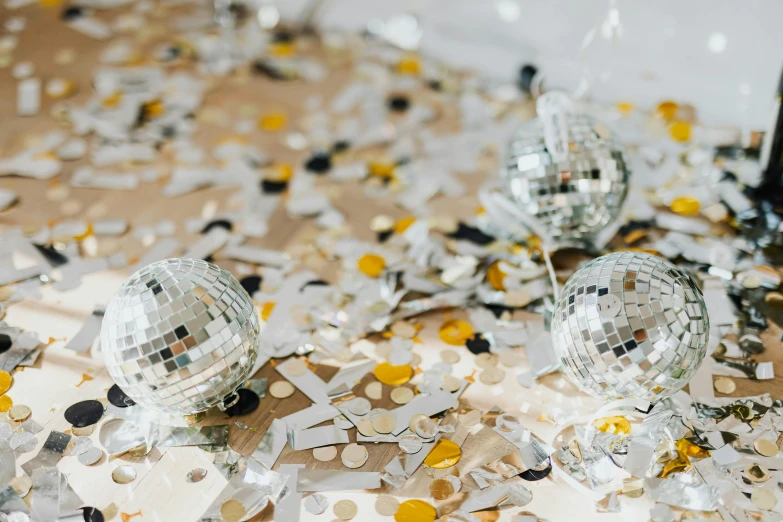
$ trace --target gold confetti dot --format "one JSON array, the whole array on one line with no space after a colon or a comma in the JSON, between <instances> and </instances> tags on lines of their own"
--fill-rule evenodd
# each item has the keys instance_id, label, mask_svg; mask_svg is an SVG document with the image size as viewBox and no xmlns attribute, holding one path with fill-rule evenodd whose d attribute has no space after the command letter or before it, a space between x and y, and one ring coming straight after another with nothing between
<instances>
[{"instance_id":1,"label":"gold confetti dot","mask_svg":"<svg viewBox=\"0 0 783 522\"><path fill-rule=\"evenodd\" d=\"M365 388L365 395L369 398L374 400L378 400L382 398L382 392L383 390L381 382L370 382Z\"/></svg>"},{"instance_id":2,"label":"gold confetti dot","mask_svg":"<svg viewBox=\"0 0 783 522\"><path fill-rule=\"evenodd\" d=\"M461 449L457 444L450 440L444 439L440 439L433 448L424 460L424 464L430 467L438 469L448 468L456 464L461 459Z\"/></svg>"},{"instance_id":3,"label":"gold confetti dot","mask_svg":"<svg viewBox=\"0 0 783 522\"><path fill-rule=\"evenodd\" d=\"M778 455L779 449L777 445L774 441L767 439L763 438L759 438L754 441L754 449L760 454L767 457L774 457Z\"/></svg>"},{"instance_id":4,"label":"gold confetti dot","mask_svg":"<svg viewBox=\"0 0 783 522\"><path fill-rule=\"evenodd\" d=\"M399 234L403 234L416 220L416 218L412 216L408 216L397 220L393 227L394 233Z\"/></svg>"},{"instance_id":5,"label":"gold confetti dot","mask_svg":"<svg viewBox=\"0 0 783 522\"><path fill-rule=\"evenodd\" d=\"M269 53L273 56L282 58L283 57L289 57L293 55L295 50L294 44L289 42L277 42L269 45Z\"/></svg>"},{"instance_id":6,"label":"gold confetti dot","mask_svg":"<svg viewBox=\"0 0 783 522\"><path fill-rule=\"evenodd\" d=\"M448 320L440 327L439 334L441 340L450 345L459 346L465 345L466 342L474 336L474 330L470 324L461 320Z\"/></svg>"},{"instance_id":7,"label":"gold confetti dot","mask_svg":"<svg viewBox=\"0 0 783 522\"><path fill-rule=\"evenodd\" d=\"M275 302L265 302L261 307L260 316L264 321L268 321L269 318L276 304Z\"/></svg>"},{"instance_id":8,"label":"gold confetti dot","mask_svg":"<svg viewBox=\"0 0 783 522\"><path fill-rule=\"evenodd\" d=\"M374 416L371 421L373 429L378 433L383 434L387 434L394 430L396 426L396 418L390 414L382 414Z\"/></svg>"},{"instance_id":9,"label":"gold confetti dot","mask_svg":"<svg viewBox=\"0 0 783 522\"><path fill-rule=\"evenodd\" d=\"M357 424L357 430L363 435L368 437L372 437L377 435L378 433L376 432L370 419L361 419Z\"/></svg>"},{"instance_id":10,"label":"gold confetti dot","mask_svg":"<svg viewBox=\"0 0 783 522\"><path fill-rule=\"evenodd\" d=\"M368 452L365 446L354 443L346 445L341 454L341 461L346 467L354 469L363 466L366 462L368 458Z\"/></svg>"},{"instance_id":11,"label":"gold confetti dot","mask_svg":"<svg viewBox=\"0 0 783 522\"><path fill-rule=\"evenodd\" d=\"M375 505L375 509L377 513L383 516L392 516L398 511L399 507L399 501L393 497L386 495L382 495L377 498Z\"/></svg>"},{"instance_id":12,"label":"gold confetti dot","mask_svg":"<svg viewBox=\"0 0 783 522\"><path fill-rule=\"evenodd\" d=\"M383 179L394 179L396 164L390 161L374 161L368 163L367 167L368 169L368 174L373 177Z\"/></svg>"},{"instance_id":13,"label":"gold confetti dot","mask_svg":"<svg viewBox=\"0 0 783 522\"><path fill-rule=\"evenodd\" d=\"M674 121L669 128L669 133L672 138L676 141L681 142L686 142L690 140L691 134L691 127L690 123L683 121Z\"/></svg>"},{"instance_id":14,"label":"gold confetti dot","mask_svg":"<svg viewBox=\"0 0 783 522\"><path fill-rule=\"evenodd\" d=\"M399 386L409 381L413 375L413 368L408 365L401 365L397 366L386 363L380 363L375 368L373 372L377 380L384 384L392 386Z\"/></svg>"},{"instance_id":15,"label":"gold confetti dot","mask_svg":"<svg viewBox=\"0 0 783 522\"><path fill-rule=\"evenodd\" d=\"M500 261L495 261L487 270L486 277L487 281L490 285L490 286L496 290L502 291L506 290L504 283L504 279L508 275L502 270Z\"/></svg>"},{"instance_id":16,"label":"gold confetti dot","mask_svg":"<svg viewBox=\"0 0 783 522\"><path fill-rule=\"evenodd\" d=\"M725 377L717 377L714 382L714 388L719 392L723 394L730 394L736 391L736 384L731 378Z\"/></svg>"},{"instance_id":17,"label":"gold confetti dot","mask_svg":"<svg viewBox=\"0 0 783 522\"><path fill-rule=\"evenodd\" d=\"M379 277L384 271L386 263L383 257L373 254L364 254L357 262L358 269L364 274L370 277Z\"/></svg>"},{"instance_id":18,"label":"gold confetti dot","mask_svg":"<svg viewBox=\"0 0 783 522\"><path fill-rule=\"evenodd\" d=\"M4 371L0 371L0 395L4 394L10 389L13 379L9 373Z\"/></svg>"},{"instance_id":19,"label":"gold confetti dot","mask_svg":"<svg viewBox=\"0 0 783 522\"><path fill-rule=\"evenodd\" d=\"M292 177L294 172L293 167L289 164L278 164L266 170L264 174L264 179L271 181L280 183L289 181Z\"/></svg>"},{"instance_id":20,"label":"gold confetti dot","mask_svg":"<svg viewBox=\"0 0 783 522\"><path fill-rule=\"evenodd\" d=\"M269 393L274 397L280 399L289 397L294 394L295 389L293 385L287 381L281 381L277 381L271 384L269 388Z\"/></svg>"},{"instance_id":21,"label":"gold confetti dot","mask_svg":"<svg viewBox=\"0 0 783 522\"><path fill-rule=\"evenodd\" d=\"M500 383L505 377L505 371L500 368L494 367L483 370L479 376L481 382L488 385L492 385Z\"/></svg>"},{"instance_id":22,"label":"gold confetti dot","mask_svg":"<svg viewBox=\"0 0 783 522\"><path fill-rule=\"evenodd\" d=\"M419 75L421 68L421 64L419 59L417 55L411 54L407 54L401 58L398 62L396 66L396 72L401 75Z\"/></svg>"},{"instance_id":23,"label":"gold confetti dot","mask_svg":"<svg viewBox=\"0 0 783 522\"><path fill-rule=\"evenodd\" d=\"M599 431L612 434L622 434L626 435L631 433L631 426L629 421L625 417L619 416L611 416L597 419L593 422L593 426Z\"/></svg>"},{"instance_id":24,"label":"gold confetti dot","mask_svg":"<svg viewBox=\"0 0 783 522\"><path fill-rule=\"evenodd\" d=\"M396 404L401 405L406 404L412 400L414 396L414 392L410 388L404 387L398 387L391 390L390 399Z\"/></svg>"},{"instance_id":25,"label":"gold confetti dot","mask_svg":"<svg viewBox=\"0 0 783 522\"><path fill-rule=\"evenodd\" d=\"M259 128L265 131L270 132L281 130L287 124L287 118L285 114L280 112L275 112L263 115L259 118L258 123Z\"/></svg>"},{"instance_id":26,"label":"gold confetti dot","mask_svg":"<svg viewBox=\"0 0 783 522\"><path fill-rule=\"evenodd\" d=\"M417 330L415 326L407 322L403 321L398 321L393 323L391 327L391 331L395 336L404 338L411 339L416 336Z\"/></svg>"},{"instance_id":27,"label":"gold confetti dot","mask_svg":"<svg viewBox=\"0 0 783 522\"><path fill-rule=\"evenodd\" d=\"M440 352L440 357L442 361L448 364L457 364L460 360L460 355L457 351L449 349L445 349Z\"/></svg>"},{"instance_id":28,"label":"gold confetti dot","mask_svg":"<svg viewBox=\"0 0 783 522\"><path fill-rule=\"evenodd\" d=\"M700 203L697 199L690 197L678 197L672 201L670 208L672 211L680 215L689 216L697 215L700 211Z\"/></svg>"},{"instance_id":29,"label":"gold confetti dot","mask_svg":"<svg viewBox=\"0 0 783 522\"><path fill-rule=\"evenodd\" d=\"M301 376L306 372L308 368L306 363L304 359L293 359L286 362L285 369L287 373L294 377Z\"/></svg>"},{"instance_id":30,"label":"gold confetti dot","mask_svg":"<svg viewBox=\"0 0 783 522\"><path fill-rule=\"evenodd\" d=\"M497 366L499 358L496 354L485 352L477 355L475 361L476 366L483 369L491 368Z\"/></svg>"},{"instance_id":31,"label":"gold confetti dot","mask_svg":"<svg viewBox=\"0 0 783 522\"><path fill-rule=\"evenodd\" d=\"M334 446L326 446L326 447L313 448L313 456L318 460L324 462L331 461L336 457L337 453L337 448Z\"/></svg>"},{"instance_id":32,"label":"gold confetti dot","mask_svg":"<svg viewBox=\"0 0 783 522\"><path fill-rule=\"evenodd\" d=\"M451 482L447 479L441 478L432 481L430 485L430 492L433 498L437 500L444 500L450 497L454 494L454 487Z\"/></svg>"},{"instance_id":33,"label":"gold confetti dot","mask_svg":"<svg viewBox=\"0 0 783 522\"><path fill-rule=\"evenodd\" d=\"M758 489L754 489L751 495L751 502L759 509L768 511L773 509L777 503L776 495L771 491L766 489Z\"/></svg>"},{"instance_id":34,"label":"gold confetti dot","mask_svg":"<svg viewBox=\"0 0 783 522\"><path fill-rule=\"evenodd\" d=\"M32 411L30 407L26 405L20 404L11 407L8 411L8 417L12 420L18 422L22 422L28 419L31 415Z\"/></svg>"},{"instance_id":35,"label":"gold confetti dot","mask_svg":"<svg viewBox=\"0 0 783 522\"><path fill-rule=\"evenodd\" d=\"M452 392L456 391L462 386L462 382L459 378L449 375L443 375L442 378L442 389Z\"/></svg>"},{"instance_id":36,"label":"gold confetti dot","mask_svg":"<svg viewBox=\"0 0 783 522\"><path fill-rule=\"evenodd\" d=\"M425 501L419 500L407 500L399 505L399 508L394 517L395 522L434 522L437 516L436 508Z\"/></svg>"},{"instance_id":37,"label":"gold confetti dot","mask_svg":"<svg viewBox=\"0 0 783 522\"><path fill-rule=\"evenodd\" d=\"M2 395L1 397L0 395L0 412L4 413L9 411L9 410L13 405L13 401L10 396L6 395Z\"/></svg>"},{"instance_id":38,"label":"gold confetti dot","mask_svg":"<svg viewBox=\"0 0 783 522\"><path fill-rule=\"evenodd\" d=\"M224 522L238 522L244 518L246 514L246 509L243 503L237 499L229 499L221 505L220 512Z\"/></svg>"},{"instance_id":39,"label":"gold confetti dot","mask_svg":"<svg viewBox=\"0 0 783 522\"><path fill-rule=\"evenodd\" d=\"M518 365L521 361L521 357L513 350L509 349L499 354L499 359L500 363L507 367L514 367Z\"/></svg>"},{"instance_id":40,"label":"gold confetti dot","mask_svg":"<svg viewBox=\"0 0 783 522\"><path fill-rule=\"evenodd\" d=\"M655 112L658 116L667 121L672 120L676 115L679 109L678 103L668 100L660 103L657 107Z\"/></svg>"},{"instance_id":41,"label":"gold confetti dot","mask_svg":"<svg viewBox=\"0 0 783 522\"><path fill-rule=\"evenodd\" d=\"M616 104L617 109L621 114L626 115L631 113L635 108L634 104L630 102L626 101L623 101Z\"/></svg>"},{"instance_id":42,"label":"gold confetti dot","mask_svg":"<svg viewBox=\"0 0 783 522\"><path fill-rule=\"evenodd\" d=\"M358 508L356 504L349 500L342 500L335 503L333 507L333 511L336 517L340 520L350 520L354 518L358 512Z\"/></svg>"}]
</instances>

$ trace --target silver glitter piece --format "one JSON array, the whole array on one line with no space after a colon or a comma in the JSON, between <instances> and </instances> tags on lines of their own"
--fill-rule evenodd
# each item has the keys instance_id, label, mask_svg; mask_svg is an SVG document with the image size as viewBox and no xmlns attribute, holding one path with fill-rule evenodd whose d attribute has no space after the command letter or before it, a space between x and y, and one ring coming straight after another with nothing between
<instances>
[{"instance_id":1,"label":"silver glitter piece","mask_svg":"<svg viewBox=\"0 0 783 522\"><path fill-rule=\"evenodd\" d=\"M366 415L370 412L371 408L370 402L366 399L361 397L357 397L347 403L347 407L350 412L356 415L362 416Z\"/></svg>"},{"instance_id":2,"label":"silver glitter piece","mask_svg":"<svg viewBox=\"0 0 783 522\"><path fill-rule=\"evenodd\" d=\"M51 431L39 453L34 457L21 466L26 474L31 476L34 470L41 468L50 468L56 466L72 437L71 435L55 431Z\"/></svg>"},{"instance_id":3,"label":"silver glitter piece","mask_svg":"<svg viewBox=\"0 0 783 522\"><path fill-rule=\"evenodd\" d=\"M323 513L329 506L329 502L327 498L323 495L319 493L315 493L304 500L304 506L306 510L310 513L314 515L319 515Z\"/></svg>"},{"instance_id":4,"label":"silver glitter piece","mask_svg":"<svg viewBox=\"0 0 783 522\"><path fill-rule=\"evenodd\" d=\"M13 432L13 429L10 423L6 422L0 422L0 440L8 440L11 436Z\"/></svg>"},{"instance_id":5,"label":"silver glitter piece","mask_svg":"<svg viewBox=\"0 0 783 522\"><path fill-rule=\"evenodd\" d=\"M101 444L107 451L111 455L118 455L146 443L146 438L139 428L134 424L128 421L121 419L111 419L102 424L99 434L99 440Z\"/></svg>"},{"instance_id":6,"label":"silver glitter piece","mask_svg":"<svg viewBox=\"0 0 783 522\"><path fill-rule=\"evenodd\" d=\"M687 274L669 262L649 254L638 252L612 253L596 259L580 268L566 283L556 304L552 319L551 333L554 350L566 374L586 392L606 400L633 397L653 401L668 397L684 387L695 373L705 356L709 332L709 323L706 306L699 288ZM602 296L615 295L622 303L622 310L614 317L602 316L599 303Z\"/></svg>"},{"instance_id":7,"label":"silver glitter piece","mask_svg":"<svg viewBox=\"0 0 783 522\"><path fill-rule=\"evenodd\" d=\"M38 440L32 433L24 432L12 436L9 442L11 448L18 453L26 453L34 450L37 445Z\"/></svg>"},{"instance_id":8,"label":"silver glitter piece","mask_svg":"<svg viewBox=\"0 0 783 522\"><path fill-rule=\"evenodd\" d=\"M552 92L540 97L537 103L539 118L524 125L516 134L510 144L502 173L505 192L523 212L531 217L547 236L561 244L570 244L593 240L598 233L617 218L627 193L630 175L621 146L609 136L601 136L599 124L589 116L572 114L562 93Z\"/></svg>"},{"instance_id":9,"label":"silver glitter piece","mask_svg":"<svg viewBox=\"0 0 783 522\"><path fill-rule=\"evenodd\" d=\"M188 483L195 483L199 482L205 478L208 473L206 469L202 468L196 468L190 471L189 471L186 478Z\"/></svg>"},{"instance_id":10,"label":"silver glitter piece","mask_svg":"<svg viewBox=\"0 0 783 522\"><path fill-rule=\"evenodd\" d=\"M421 439L415 435L411 434L402 436L399 441L399 448L404 452L408 454L413 454L418 452L422 449L423 443L422 439Z\"/></svg>"},{"instance_id":11,"label":"silver glitter piece","mask_svg":"<svg viewBox=\"0 0 783 522\"><path fill-rule=\"evenodd\" d=\"M101 331L101 343L109 373L126 394L139 404L164 412L185 415L201 412L219 404L247 380L258 353L259 319L252 300L233 275L205 261L189 259L168 259L144 267L125 282L107 307Z\"/></svg>"},{"instance_id":12,"label":"silver glitter piece","mask_svg":"<svg viewBox=\"0 0 783 522\"><path fill-rule=\"evenodd\" d=\"M75 437L75 446L72 454L78 456L83 454L93 447L93 441L88 437L79 436L81 437Z\"/></svg>"},{"instance_id":13,"label":"silver glitter piece","mask_svg":"<svg viewBox=\"0 0 783 522\"><path fill-rule=\"evenodd\" d=\"M78 456L78 460L81 464L86 465L91 465L97 463L103 457L103 452L100 448L93 446L83 453Z\"/></svg>"}]
</instances>

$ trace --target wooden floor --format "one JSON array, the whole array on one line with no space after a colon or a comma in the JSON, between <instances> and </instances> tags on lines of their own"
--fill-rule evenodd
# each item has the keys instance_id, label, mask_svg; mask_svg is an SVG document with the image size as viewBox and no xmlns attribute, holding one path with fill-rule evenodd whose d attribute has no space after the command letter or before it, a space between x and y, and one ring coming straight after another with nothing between
<instances>
[{"instance_id":1,"label":"wooden floor","mask_svg":"<svg viewBox=\"0 0 783 522\"><path fill-rule=\"evenodd\" d=\"M10 394L16 403L28 404L44 430L39 436L41 446L49 430L69 430L62 412L79 400L104 397L112 383L97 352L83 356L64 349L65 341L77 332L96 304L105 304L129 271L119 270L87 275L79 288L61 293L44 286L42 300L28 300L10 308L5 319L11 325L37 332L42 340L53 339L34 367L16 370ZM102 509L114 501L122 513L143 513L132 521L190 522L202 514L226 483L211 463L212 455L197 448L158 448L142 459L125 455L87 468L72 457L64 457L58 465L85 503ZM76 81L79 91L72 101L79 104L90 96L90 80L102 45L73 31L57 20L58 10L32 6L10 13L1 9L2 17L25 16L28 28L20 34L14 61L30 60L40 78L63 77ZM67 200L80 202L82 209L71 218L82 218L104 206L106 216L129 219L133 227L152 225L165 218L177 222L177 237L187 244L197 237L184 231L184 222L212 201L222 205L236 189L210 189L169 200L162 198L160 183L146 183L132 193L72 188ZM514 379L517 372L527 367L525 361L516 371L508 370L505 381L493 387L474 383L463 396L463 405L486 411L495 405L522 418L524 425L549 442L559 431L547 420L556 408L589 410L596 402L581 395L559 374L548 376L534 389L521 388ZM245 73L230 79L218 80L203 107L223 112L234 122L242 114L260 114L276 109L289 114L289 130L301 120L303 99L315 93L328 99L348 80L350 71L347 67L331 72L327 80L316 84L275 82ZM535 499L524 510L553 521L578 520L642 520L649 508L642 499L624 506L624 514L596 514L593 504L566 486L545 480L530 484ZM18 191L22 203L0 217L0 228L41 226L66 219L61 203L47 199L47 190L58 184L68 187L72 170L85 162L72 162L54 182L2 177L0 187ZM13 154L48 131L69 129L48 115L54 104L46 98L40 116L23 119L15 115L16 82L7 68L0 71L0 155ZM291 398L280 400L267 395L253 414L231 420L230 445L245 456L251 453L274 418L279 418L309 406L311 402L297 390ZM404 214L389 200L368 200L356 183L331 184L323 180L358 238L374 238L366 223L379 213L400 217ZM315 227L308 220L291 220L281 211L271 220L271 233L262 240L251 240L250 244L295 252L314 237ZM463 459L454 469L462 473L511 451L511 446L497 435L486 431L469 436L463 446ZM439 312L422 318L421 344L414 349L422 356L424 369L437 360L439 351L447 346L437 337L443 314ZM250 139L277 162L298 163L303 155L282 145L284 134L255 132ZM359 504L358 521L391 520L376 514L373 505L378 492L339 492L326 494L331 503L350 498ZM312 469L344 469L338 458L326 463L315 460L310 451L295 452L286 446L277 463L302 463ZM152 23L130 39L143 42L142 48L152 48L156 38L167 32L165 22L172 13L158 7ZM398 450L395 444L369 444L369 460L359 471L380 471ZM783 376L770 381L756 382L738 379L736 397L769 392L780 398ZM401 491L385 491L400 498L429 498L429 478L420 469ZM456 199L443 199L434 205L438 211L469 217L478 205L474 196ZM200 121L196 141L211 150L211 144L233 134L231 128ZM111 471L121 463L135 466L139 478L126 486L111 481ZM782 360L778 328L773 326L764 335L771 349L760 356L760 360ZM133 259L147 249L130 234L119 240L119 247ZM473 355L463 348L454 375L467 376L474 370ZM74 48L78 60L67 66L55 64L54 53L61 48ZM210 470L205 480L195 484L186 483L186 473L197 466ZM481 171L463 178L473 189L493 170L489 161ZM333 281L335 266L310 259L310 267ZM269 364L256 375L269 378L270 383L282 378ZM373 407L394 407L385 385L383 399L373 402ZM448 107L442 107L442 128L454 127ZM331 509L317 517L303 512L302 520L331 520ZM486 514L484 520L509 520L513 512ZM337 370L321 364L316 373L326 379ZM224 414L214 413L205 423L229 422ZM171 154L164 151L159 167L171 168ZM375 379L369 375L355 390L363 397L365 385ZM37 453L37 449L17 459L20 465ZM251 427L246 431L232 424L235 419ZM272 520L270 509L259 520ZM220 263L224 268L233 269L232 263ZM92 377L81 385L84 373Z\"/></svg>"}]
</instances>

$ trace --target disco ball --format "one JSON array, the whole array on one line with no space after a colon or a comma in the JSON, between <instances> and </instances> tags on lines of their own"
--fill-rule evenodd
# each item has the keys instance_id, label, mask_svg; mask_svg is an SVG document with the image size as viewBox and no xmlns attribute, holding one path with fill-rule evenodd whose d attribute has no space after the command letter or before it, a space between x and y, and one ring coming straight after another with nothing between
<instances>
[{"instance_id":1,"label":"disco ball","mask_svg":"<svg viewBox=\"0 0 783 522\"><path fill-rule=\"evenodd\" d=\"M181 258L159 261L142 268L125 281L107 307L101 329L101 344L108 372L119 387L136 402L162 412L185 415L200 412L219 405L248 379L258 353L259 320L252 299L231 273L205 261Z\"/></svg>"},{"instance_id":2,"label":"disco ball","mask_svg":"<svg viewBox=\"0 0 783 522\"><path fill-rule=\"evenodd\" d=\"M623 252L610 254L596 259L581 267L567 282L556 303L552 319L551 332L554 349L565 373L587 393L606 400L632 397L653 401L668 397L687 385L705 356L709 333L709 323L706 306L700 289L687 274L667 261L646 253Z\"/></svg>"},{"instance_id":3,"label":"disco ball","mask_svg":"<svg viewBox=\"0 0 783 522\"><path fill-rule=\"evenodd\" d=\"M501 190L523 212L535 220L540 228L553 240L561 246L590 244L603 229L617 218L627 194L630 174L622 148L614 139L609 129L587 115L571 111L571 101L563 93L553 92L540 97L537 103L538 118L526 124L516 133L509 146L505 163L501 171Z\"/></svg>"}]
</instances>

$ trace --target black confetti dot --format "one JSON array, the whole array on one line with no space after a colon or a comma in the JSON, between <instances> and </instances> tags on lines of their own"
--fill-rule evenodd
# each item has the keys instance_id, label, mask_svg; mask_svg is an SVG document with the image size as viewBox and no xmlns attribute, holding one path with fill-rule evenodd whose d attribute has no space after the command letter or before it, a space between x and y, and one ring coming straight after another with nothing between
<instances>
[{"instance_id":1,"label":"black confetti dot","mask_svg":"<svg viewBox=\"0 0 783 522\"><path fill-rule=\"evenodd\" d=\"M211 221L205 225L201 231L202 234L205 234L209 232L214 228L218 227L223 228L230 232L233 228L233 224L229 221L224 219L217 219Z\"/></svg>"},{"instance_id":2,"label":"black confetti dot","mask_svg":"<svg viewBox=\"0 0 783 522\"><path fill-rule=\"evenodd\" d=\"M252 296L254 292L259 290L262 279L260 276L254 275L250 275L252 276L247 276L241 279L240 282L241 286Z\"/></svg>"},{"instance_id":3,"label":"black confetti dot","mask_svg":"<svg viewBox=\"0 0 783 522\"><path fill-rule=\"evenodd\" d=\"M471 353L475 354L486 353L490 351L490 343L485 339L481 333L476 333L473 338L466 341L466 346Z\"/></svg>"},{"instance_id":4,"label":"black confetti dot","mask_svg":"<svg viewBox=\"0 0 783 522\"><path fill-rule=\"evenodd\" d=\"M295 36L293 33L286 31L279 31L273 34L273 41L276 43L291 43L295 40Z\"/></svg>"},{"instance_id":5,"label":"black confetti dot","mask_svg":"<svg viewBox=\"0 0 783 522\"><path fill-rule=\"evenodd\" d=\"M410 102L408 98L401 95L389 97L388 106L391 111L396 112L403 112L407 110L410 106Z\"/></svg>"},{"instance_id":6,"label":"black confetti dot","mask_svg":"<svg viewBox=\"0 0 783 522\"><path fill-rule=\"evenodd\" d=\"M431 80L428 82L428 86L432 89L439 92L443 89L441 80Z\"/></svg>"},{"instance_id":7,"label":"black confetti dot","mask_svg":"<svg viewBox=\"0 0 783 522\"><path fill-rule=\"evenodd\" d=\"M235 416L245 415L254 411L258 408L260 401L259 396L251 390L243 388L238 390L239 400L233 405L225 410L226 414L232 417Z\"/></svg>"},{"instance_id":8,"label":"black confetti dot","mask_svg":"<svg viewBox=\"0 0 783 522\"><path fill-rule=\"evenodd\" d=\"M111 387L107 393L107 397L110 403L115 406L120 408L124 408L130 406L135 405L135 401L126 395L124 391L115 384Z\"/></svg>"},{"instance_id":9,"label":"black confetti dot","mask_svg":"<svg viewBox=\"0 0 783 522\"><path fill-rule=\"evenodd\" d=\"M545 478L552 472L551 458L549 464L545 469L538 471L540 470L529 469L521 473L519 476L523 479L527 481L536 481L541 480Z\"/></svg>"},{"instance_id":10,"label":"black confetti dot","mask_svg":"<svg viewBox=\"0 0 783 522\"><path fill-rule=\"evenodd\" d=\"M4 353L10 349L13 343L11 338L9 335L0 333L0 354Z\"/></svg>"},{"instance_id":11,"label":"black confetti dot","mask_svg":"<svg viewBox=\"0 0 783 522\"><path fill-rule=\"evenodd\" d=\"M60 16L63 21L73 21L78 19L85 15L85 9L80 6L69 6L64 8Z\"/></svg>"},{"instance_id":12,"label":"black confetti dot","mask_svg":"<svg viewBox=\"0 0 783 522\"><path fill-rule=\"evenodd\" d=\"M320 153L315 153L305 164L306 170L318 174L326 174L331 168L331 157L327 154L322 152Z\"/></svg>"},{"instance_id":13,"label":"black confetti dot","mask_svg":"<svg viewBox=\"0 0 783 522\"><path fill-rule=\"evenodd\" d=\"M263 193L268 194L277 194L282 193L286 191L288 187L288 181L282 181L262 180L261 186Z\"/></svg>"},{"instance_id":14,"label":"black confetti dot","mask_svg":"<svg viewBox=\"0 0 783 522\"><path fill-rule=\"evenodd\" d=\"M94 425L100 420L104 413L104 409L103 404L96 400L85 400L72 405L66 410L64 416L66 420L75 427L79 428Z\"/></svg>"},{"instance_id":15,"label":"black confetti dot","mask_svg":"<svg viewBox=\"0 0 783 522\"><path fill-rule=\"evenodd\" d=\"M262 75L275 80L288 80L292 79L291 77L270 63L265 60L258 60L253 63L252 70L255 74Z\"/></svg>"},{"instance_id":16,"label":"black confetti dot","mask_svg":"<svg viewBox=\"0 0 783 522\"><path fill-rule=\"evenodd\" d=\"M101 511L93 507L84 507L80 509L83 509L84 522L104 522L105 518Z\"/></svg>"},{"instance_id":17,"label":"black confetti dot","mask_svg":"<svg viewBox=\"0 0 783 522\"><path fill-rule=\"evenodd\" d=\"M300 292L302 291L307 287L312 285L313 286L328 286L329 284L328 282L321 279L316 279L318 280L313 280L309 281L303 285L302 286L299 290Z\"/></svg>"},{"instance_id":18,"label":"black confetti dot","mask_svg":"<svg viewBox=\"0 0 783 522\"><path fill-rule=\"evenodd\" d=\"M506 311L513 312L513 308L502 305L492 304L485 304L484 306L494 314L496 318L500 318L502 314Z\"/></svg>"},{"instance_id":19,"label":"black confetti dot","mask_svg":"<svg viewBox=\"0 0 783 522\"><path fill-rule=\"evenodd\" d=\"M58 251L54 247L45 245L33 244L36 248L52 266L60 266L68 263L69 259L64 255Z\"/></svg>"},{"instance_id":20,"label":"black confetti dot","mask_svg":"<svg viewBox=\"0 0 783 522\"><path fill-rule=\"evenodd\" d=\"M349 142L345 140L342 140L338 141L333 144L331 149L332 153L340 153L345 151L349 149L350 147L350 142Z\"/></svg>"},{"instance_id":21,"label":"black confetti dot","mask_svg":"<svg viewBox=\"0 0 783 522\"><path fill-rule=\"evenodd\" d=\"M393 229L389 229L389 230L382 231L377 233L377 238L380 243L383 243L387 241L393 234Z\"/></svg>"},{"instance_id":22,"label":"black confetti dot","mask_svg":"<svg viewBox=\"0 0 783 522\"><path fill-rule=\"evenodd\" d=\"M530 64L526 64L521 67L519 74L519 87L525 92L530 92L532 88L534 78L538 71L536 67Z\"/></svg>"},{"instance_id":23,"label":"black confetti dot","mask_svg":"<svg viewBox=\"0 0 783 522\"><path fill-rule=\"evenodd\" d=\"M479 245L487 245L493 242L495 238L486 234L477 228L476 227L472 227L464 223L460 222L458 228L455 232L447 235L450 237L456 239L466 240Z\"/></svg>"}]
</instances>

